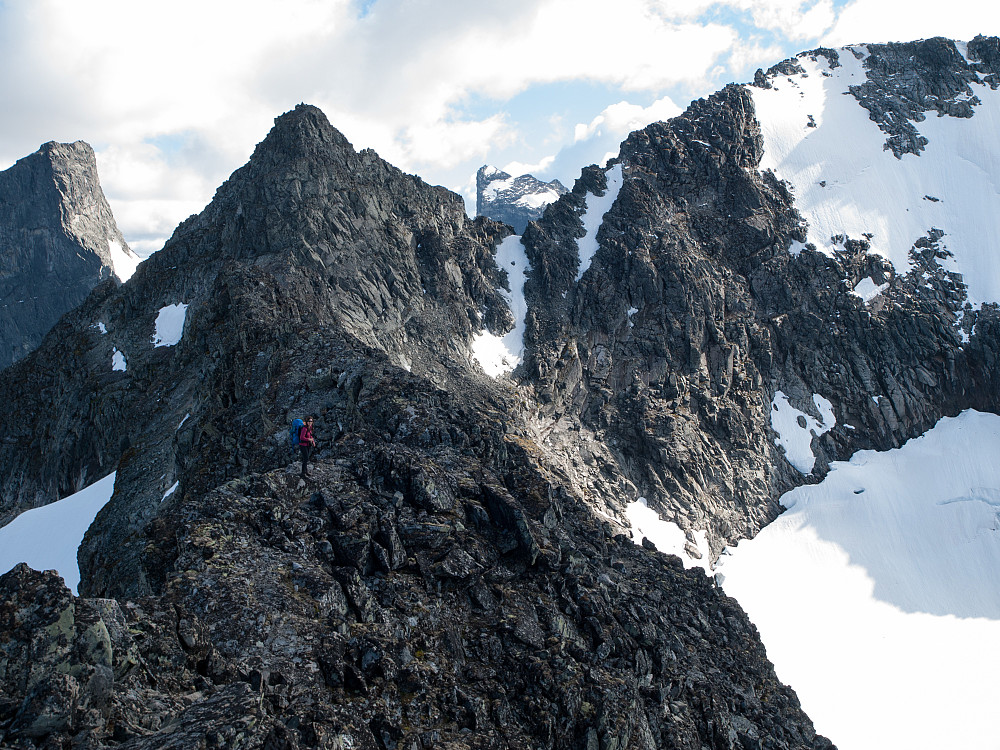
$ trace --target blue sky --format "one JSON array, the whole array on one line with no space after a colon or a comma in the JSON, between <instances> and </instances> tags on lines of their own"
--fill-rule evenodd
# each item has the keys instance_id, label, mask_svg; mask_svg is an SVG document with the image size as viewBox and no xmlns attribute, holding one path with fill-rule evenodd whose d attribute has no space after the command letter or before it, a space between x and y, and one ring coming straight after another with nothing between
<instances>
[{"instance_id":1,"label":"blue sky","mask_svg":"<svg viewBox=\"0 0 1000 750\"><path fill-rule=\"evenodd\" d=\"M691 99L705 96L729 82L751 80L755 70L815 46L911 39L939 35L962 39L1000 32L1000 12L977 0L658 0L283 0L175 0L169 4L128 0L0 0L0 170L49 141L87 140L96 149L102 183L124 235L141 256L157 250L179 221L200 210L229 174L244 163L280 113L303 101L319 106L357 148L370 147L398 167L462 193L474 208L474 171L485 163L571 184L583 166L604 161L631 129L678 114Z\"/></svg>"}]
</instances>

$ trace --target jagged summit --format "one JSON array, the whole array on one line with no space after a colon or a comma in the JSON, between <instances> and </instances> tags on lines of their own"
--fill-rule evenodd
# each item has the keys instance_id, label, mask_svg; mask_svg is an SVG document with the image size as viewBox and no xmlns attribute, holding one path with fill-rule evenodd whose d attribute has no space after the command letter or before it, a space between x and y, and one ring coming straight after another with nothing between
<instances>
[{"instance_id":1,"label":"jagged summit","mask_svg":"<svg viewBox=\"0 0 1000 750\"><path fill-rule=\"evenodd\" d=\"M83 140L68 144L51 141L0 174L0 368L30 353L61 315L82 301L94 286L113 275L122 280L129 279L138 261L119 231L101 189L94 152Z\"/></svg>"},{"instance_id":2,"label":"jagged summit","mask_svg":"<svg viewBox=\"0 0 1000 750\"><path fill-rule=\"evenodd\" d=\"M477 171L477 214L511 225L517 234L523 233L527 223L540 217L544 211L545 207L567 192L567 188L557 180L543 182L530 174L526 174L515 177L495 167L485 165Z\"/></svg>"},{"instance_id":3,"label":"jagged summit","mask_svg":"<svg viewBox=\"0 0 1000 750\"><path fill-rule=\"evenodd\" d=\"M340 131L333 127L325 114L318 108L312 105L300 103L293 109L275 118L274 125L265 138L257 147L251 160L260 159L265 153L281 153L288 157L311 157L320 152L332 153L342 151L347 155L356 154L353 146Z\"/></svg>"}]
</instances>

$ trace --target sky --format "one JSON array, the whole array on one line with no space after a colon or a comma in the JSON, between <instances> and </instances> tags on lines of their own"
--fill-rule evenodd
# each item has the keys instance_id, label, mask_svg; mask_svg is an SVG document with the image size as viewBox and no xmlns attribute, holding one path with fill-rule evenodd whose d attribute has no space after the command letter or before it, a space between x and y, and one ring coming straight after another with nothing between
<instances>
[{"instance_id":1,"label":"sky","mask_svg":"<svg viewBox=\"0 0 1000 750\"><path fill-rule=\"evenodd\" d=\"M729 83L751 81L755 70L815 46L914 39L940 35L966 40L979 33L1000 35L1000 7L977 0L701 0L515 0L472 2L465 0L176 0L166 3L101 0L0 0L0 170L49 141L87 140L96 150L102 185L129 245L143 257L158 249L180 221L203 208L230 173L246 162L277 116L302 102L318 105L358 149L370 147L396 166L463 194L474 211L474 172L483 164L571 184L585 164L602 163L632 129L679 114L688 103Z\"/></svg>"}]
</instances>

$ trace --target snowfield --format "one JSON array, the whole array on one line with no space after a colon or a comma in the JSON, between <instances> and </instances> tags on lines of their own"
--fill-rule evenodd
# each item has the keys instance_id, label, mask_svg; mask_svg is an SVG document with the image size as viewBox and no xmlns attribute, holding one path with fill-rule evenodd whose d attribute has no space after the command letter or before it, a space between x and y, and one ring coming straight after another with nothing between
<instances>
[{"instance_id":1,"label":"snowfield","mask_svg":"<svg viewBox=\"0 0 1000 750\"><path fill-rule=\"evenodd\" d=\"M813 438L822 436L836 425L836 419L831 402L819 394L813 394L813 401L823 419L819 420L793 407L784 393L780 390L775 393L772 403L771 416L771 427L779 435L774 443L783 449L786 458L801 474L811 474L815 464L815 457L811 445Z\"/></svg>"},{"instance_id":2,"label":"snowfield","mask_svg":"<svg viewBox=\"0 0 1000 750\"><path fill-rule=\"evenodd\" d=\"M1000 301L1000 267L994 250L1000 245L1000 151L996 139L1000 128L1000 93L985 85L971 84L972 93L980 100L971 118L939 117L933 111L914 126L929 142L919 155L904 154L901 160L883 148L887 137L847 88L867 80L862 58L868 54L865 47L840 49L840 66L831 68L825 56L797 58L806 73L774 78L772 90L750 87L765 143L760 170L769 169L792 185L796 206L808 223L808 241L830 255L838 244L833 238L843 235L859 240L869 233L872 251L886 257L900 274L910 269L909 252L914 242L936 227L945 233L940 243L955 256L942 264L946 270L963 273L972 305Z\"/></svg>"},{"instance_id":3,"label":"snowfield","mask_svg":"<svg viewBox=\"0 0 1000 750\"><path fill-rule=\"evenodd\" d=\"M112 239L108 239L108 245L112 260L113 271L120 281L123 283L129 280L134 273L141 260L136 254L117 241Z\"/></svg>"},{"instance_id":4,"label":"snowfield","mask_svg":"<svg viewBox=\"0 0 1000 750\"><path fill-rule=\"evenodd\" d=\"M163 306L159 311L155 323L155 332L152 339L153 347L173 346L181 341L188 305L184 303Z\"/></svg>"},{"instance_id":5,"label":"snowfield","mask_svg":"<svg viewBox=\"0 0 1000 750\"><path fill-rule=\"evenodd\" d=\"M23 512L7 525L0 528L0 575L6 573L19 563L24 562L36 570L57 570L75 596L80 579L77 557L77 551L87 530L98 513L111 498L117 473L113 473L78 492L51 504Z\"/></svg>"},{"instance_id":6,"label":"snowfield","mask_svg":"<svg viewBox=\"0 0 1000 750\"><path fill-rule=\"evenodd\" d=\"M593 258L599 247L597 236L598 231L603 223L604 216L611 209L617 198L623 183L622 165L618 164L606 171L607 188L601 197L591 193L586 195L586 207L581 217L586 235L578 240L578 248L580 261L576 277L577 283L581 280L584 274L589 268Z\"/></svg>"},{"instance_id":7,"label":"snowfield","mask_svg":"<svg viewBox=\"0 0 1000 750\"><path fill-rule=\"evenodd\" d=\"M861 451L846 462L835 462L821 484L798 487L781 498L787 511L753 538L725 552L716 569L717 581L742 605L758 629L780 679L793 687L818 730L843 750L882 750L886 748L987 750L1000 747L995 718L1000 699L1000 439L1000 416L969 411L943 420L924 435L888 452Z\"/></svg>"},{"instance_id":8,"label":"snowfield","mask_svg":"<svg viewBox=\"0 0 1000 750\"><path fill-rule=\"evenodd\" d=\"M515 320L514 328L503 336L498 336L485 329L474 337L472 344L473 356L488 375L495 378L511 371L520 363L523 353L523 340L527 310L527 305L523 291L529 264L520 236L506 237L497 248L496 259L497 266L507 272L509 291L502 288L498 290L507 303Z\"/></svg>"}]
</instances>

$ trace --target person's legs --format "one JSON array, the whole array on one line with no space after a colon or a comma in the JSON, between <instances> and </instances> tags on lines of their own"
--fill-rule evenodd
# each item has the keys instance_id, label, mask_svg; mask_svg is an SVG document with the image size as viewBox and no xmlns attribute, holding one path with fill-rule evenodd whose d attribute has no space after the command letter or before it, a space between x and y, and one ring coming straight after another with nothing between
<instances>
[{"instance_id":1,"label":"person's legs","mask_svg":"<svg viewBox=\"0 0 1000 750\"><path fill-rule=\"evenodd\" d=\"M301 477L305 478L308 476L307 469L307 464L312 452L312 446L306 445L300 445L301 460L302 464L301 469Z\"/></svg>"}]
</instances>

